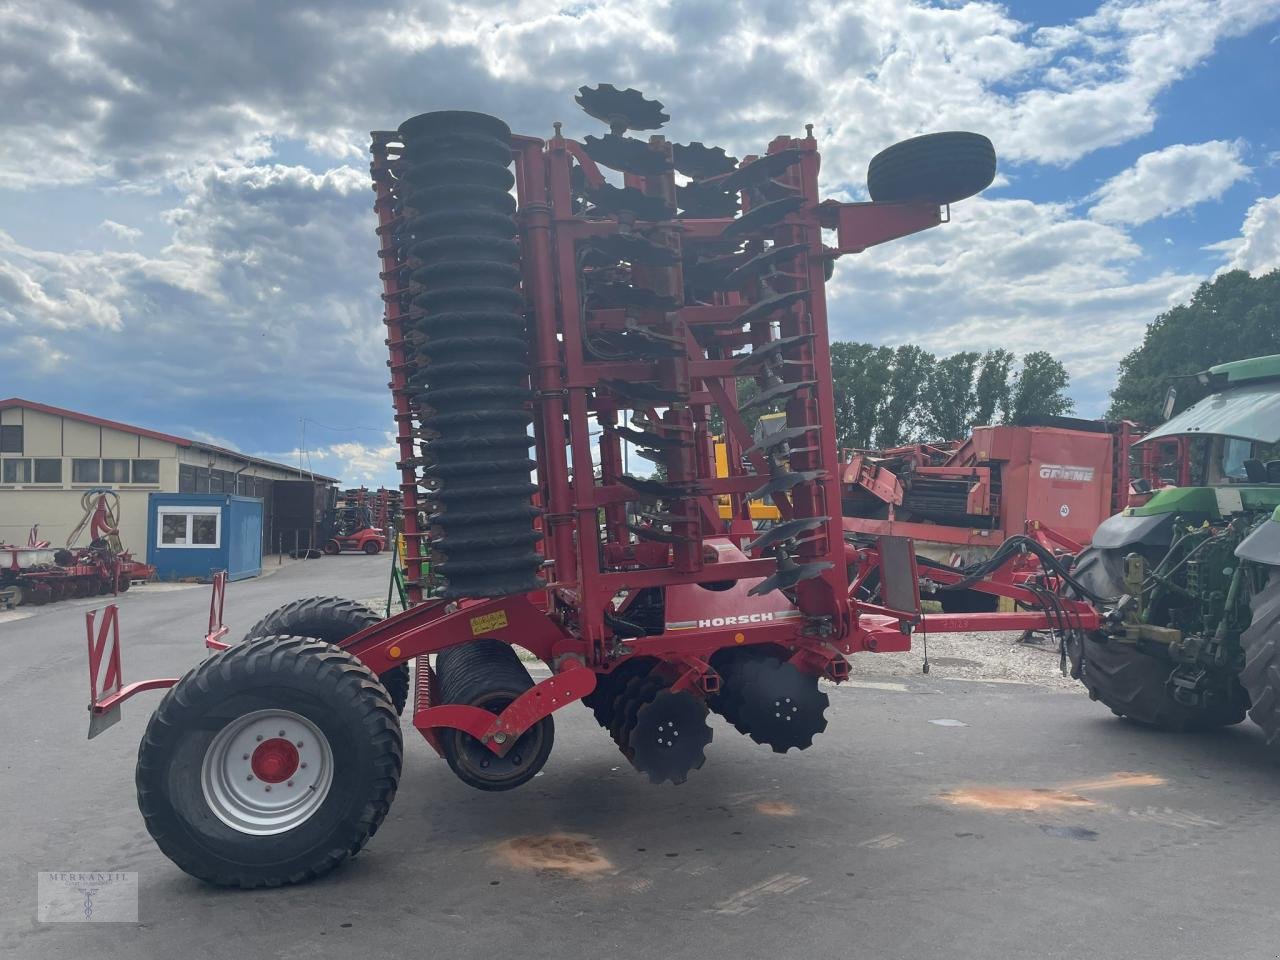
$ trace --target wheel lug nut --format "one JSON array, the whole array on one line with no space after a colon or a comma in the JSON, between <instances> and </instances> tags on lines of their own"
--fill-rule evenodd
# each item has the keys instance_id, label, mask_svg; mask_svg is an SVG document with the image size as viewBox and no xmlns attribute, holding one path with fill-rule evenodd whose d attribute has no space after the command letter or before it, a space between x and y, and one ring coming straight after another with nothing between
<instances>
[{"instance_id":1,"label":"wheel lug nut","mask_svg":"<svg viewBox=\"0 0 1280 960\"><path fill-rule=\"evenodd\" d=\"M302 769L306 769L308 765L307 764L306 762L302 762L300 765L301 770Z\"/></svg>"},{"instance_id":2,"label":"wheel lug nut","mask_svg":"<svg viewBox=\"0 0 1280 960\"><path fill-rule=\"evenodd\" d=\"M260 734L256 736L256 741L260 742L264 739L263 735Z\"/></svg>"},{"instance_id":3,"label":"wheel lug nut","mask_svg":"<svg viewBox=\"0 0 1280 960\"><path fill-rule=\"evenodd\" d=\"M253 775L249 774L246 779L248 780L246 781L253 781L254 779Z\"/></svg>"},{"instance_id":4,"label":"wheel lug nut","mask_svg":"<svg viewBox=\"0 0 1280 960\"><path fill-rule=\"evenodd\" d=\"M286 736L286 731L282 730L281 729L278 736L282 738Z\"/></svg>"}]
</instances>

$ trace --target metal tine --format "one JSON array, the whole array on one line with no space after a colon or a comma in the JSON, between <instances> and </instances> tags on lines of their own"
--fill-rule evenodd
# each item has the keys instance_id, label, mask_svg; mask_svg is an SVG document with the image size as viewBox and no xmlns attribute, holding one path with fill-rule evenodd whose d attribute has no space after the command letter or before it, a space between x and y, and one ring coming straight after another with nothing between
<instances>
[{"instance_id":1,"label":"metal tine","mask_svg":"<svg viewBox=\"0 0 1280 960\"><path fill-rule=\"evenodd\" d=\"M638 404L655 405L662 405L679 402L688 396L678 391L669 390L643 381L610 380L599 380L599 384L616 394L634 401Z\"/></svg>"},{"instance_id":2,"label":"metal tine","mask_svg":"<svg viewBox=\"0 0 1280 960\"><path fill-rule=\"evenodd\" d=\"M797 336L775 339L754 349L749 353L733 357L736 361L734 371L740 373L749 370L761 364L766 363L783 351L814 339L814 334L802 334Z\"/></svg>"},{"instance_id":3,"label":"metal tine","mask_svg":"<svg viewBox=\"0 0 1280 960\"><path fill-rule=\"evenodd\" d=\"M744 547L745 551L767 548L794 539L803 533L818 529L828 521L830 517L823 516L817 517L794 519L774 526L761 536Z\"/></svg>"},{"instance_id":4,"label":"metal tine","mask_svg":"<svg viewBox=\"0 0 1280 960\"><path fill-rule=\"evenodd\" d=\"M804 580L816 577L826 570L835 566L832 562L825 561L803 564L798 564L784 553L778 551L778 569L774 574L759 583L749 591L748 596L760 596L776 590L785 590Z\"/></svg>"},{"instance_id":5,"label":"metal tine","mask_svg":"<svg viewBox=\"0 0 1280 960\"><path fill-rule=\"evenodd\" d=\"M588 249L602 253L614 262L625 261L635 264L662 266L674 265L679 259L677 252L672 248L654 241L635 233L620 233L593 237L584 244Z\"/></svg>"},{"instance_id":6,"label":"metal tine","mask_svg":"<svg viewBox=\"0 0 1280 960\"><path fill-rule=\"evenodd\" d=\"M802 483L810 482L823 476L825 472L821 470L797 471L788 470L773 475L767 483L747 495L748 499L753 500L761 499L766 495L785 492Z\"/></svg>"},{"instance_id":7,"label":"metal tine","mask_svg":"<svg viewBox=\"0 0 1280 960\"><path fill-rule=\"evenodd\" d=\"M598 301L597 308L628 307L645 310L659 310L666 311L674 309L678 303L675 297L660 294L653 290L621 283L606 283L588 290L588 294L593 300Z\"/></svg>"},{"instance_id":8,"label":"metal tine","mask_svg":"<svg viewBox=\"0 0 1280 960\"><path fill-rule=\"evenodd\" d=\"M738 190L751 185L771 181L799 161L801 156L801 151L795 147L762 156L738 168L717 183L725 190Z\"/></svg>"},{"instance_id":9,"label":"metal tine","mask_svg":"<svg viewBox=\"0 0 1280 960\"><path fill-rule=\"evenodd\" d=\"M591 159L615 170L642 175L657 175L672 169L671 163L659 152L653 149L644 141L611 133L601 138L590 136L585 137L583 143L584 150Z\"/></svg>"},{"instance_id":10,"label":"metal tine","mask_svg":"<svg viewBox=\"0 0 1280 960\"><path fill-rule=\"evenodd\" d=\"M820 428L816 425L781 429L770 433L764 437L760 441L744 452L744 456L748 456L756 452L768 451L785 444L792 440L803 436L807 433L818 430Z\"/></svg>"},{"instance_id":11,"label":"metal tine","mask_svg":"<svg viewBox=\"0 0 1280 960\"><path fill-rule=\"evenodd\" d=\"M627 474L621 474L618 479L620 483L644 496L655 499L680 499L687 498L693 495L693 490Z\"/></svg>"},{"instance_id":12,"label":"metal tine","mask_svg":"<svg viewBox=\"0 0 1280 960\"><path fill-rule=\"evenodd\" d=\"M740 412L769 404L784 397L790 397L801 390L817 385L815 380L786 382L778 381L744 403L739 408Z\"/></svg>"},{"instance_id":13,"label":"metal tine","mask_svg":"<svg viewBox=\"0 0 1280 960\"><path fill-rule=\"evenodd\" d=\"M674 544L695 542L696 538L672 533L654 528L643 527L633 524L627 524L627 528L641 539Z\"/></svg>"},{"instance_id":14,"label":"metal tine","mask_svg":"<svg viewBox=\"0 0 1280 960\"><path fill-rule=\"evenodd\" d=\"M768 202L752 208L746 213L729 223L721 233L721 237L728 239L733 238L777 224L786 217L798 211L803 204L803 197L795 196Z\"/></svg>"},{"instance_id":15,"label":"metal tine","mask_svg":"<svg viewBox=\"0 0 1280 960\"><path fill-rule=\"evenodd\" d=\"M737 318L732 322L736 324L743 324L766 318L779 311L788 308L807 297L810 293L806 288L775 295L753 304Z\"/></svg>"},{"instance_id":16,"label":"metal tine","mask_svg":"<svg viewBox=\"0 0 1280 960\"><path fill-rule=\"evenodd\" d=\"M652 448L662 450L688 446L690 441L675 437L663 435L612 425L603 425L606 431L614 434L636 446Z\"/></svg>"},{"instance_id":17,"label":"metal tine","mask_svg":"<svg viewBox=\"0 0 1280 960\"><path fill-rule=\"evenodd\" d=\"M660 523L667 523L696 522L693 519L676 514L658 511L637 511L635 515L644 519L648 519Z\"/></svg>"},{"instance_id":18,"label":"metal tine","mask_svg":"<svg viewBox=\"0 0 1280 960\"><path fill-rule=\"evenodd\" d=\"M736 286L748 280L762 275L781 260L794 259L808 249L808 243L797 243L784 245L775 245L743 264L726 276L724 281L727 285Z\"/></svg>"}]
</instances>

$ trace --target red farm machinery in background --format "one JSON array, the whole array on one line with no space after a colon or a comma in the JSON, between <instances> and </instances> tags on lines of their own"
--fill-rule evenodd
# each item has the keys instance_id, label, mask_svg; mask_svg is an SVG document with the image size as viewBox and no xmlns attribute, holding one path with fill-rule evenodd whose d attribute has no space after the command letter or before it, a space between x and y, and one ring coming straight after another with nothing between
<instances>
[{"instance_id":1,"label":"red farm machinery in background","mask_svg":"<svg viewBox=\"0 0 1280 960\"><path fill-rule=\"evenodd\" d=\"M939 133L895 144L870 162L867 204L821 199L816 138L781 136L741 162L715 147L626 134L662 128L669 117L638 91L583 87L577 102L610 132L580 140L513 135L497 118L462 111L423 114L372 138L372 170L399 454L409 609L386 620L346 599L304 598L271 613L228 647L211 621L208 646L221 651L179 681L149 681L96 695L90 710L100 727L136 689L175 684L153 717L139 755L137 781L143 818L162 850L187 872L217 884L247 886L296 882L320 875L360 849L381 823L398 786L401 760L400 709L464 782L484 790L514 789L540 772L553 746L555 713L581 699L632 765L654 782L680 783L704 764L711 710L774 752L807 748L827 724L820 680L844 681L855 651L904 651L921 620L914 549L904 536L877 537L872 558L845 540L824 289L836 257L946 223L950 204L986 188L996 171L991 142L973 133ZM1021 590L1020 628L1097 624L1092 609L1043 603L1037 588ZM785 412L786 424L757 442L741 416L746 407ZM753 528L749 504L769 495L782 520L762 533ZM651 477L624 472L624 444L659 464ZM529 650L549 671L536 682L511 646ZM717 477L712 434L725 434L727 475ZM758 394L740 403L737 382L755 377ZM878 584L874 603L864 593L873 561ZM113 662L104 642L90 668Z\"/></svg>"},{"instance_id":2,"label":"red farm machinery in background","mask_svg":"<svg viewBox=\"0 0 1280 960\"><path fill-rule=\"evenodd\" d=\"M402 502L400 492L383 488L373 491L361 487L341 491L335 495L333 504L324 511L319 539L322 551L329 556L348 551L354 551L375 555L386 549L394 536L400 520Z\"/></svg>"},{"instance_id":3,"label":"red farm machinery in background","mask_svg":"<svg viewBox=\"0 0 1280 960\"><path fill-rule=\"evenodd\" d=\"M847 538L866 547L882 536L911 537L920 562L930 568L970 568L988 561L1011 538L1031 537L1043 548L1058 554L1078 554L1104 520L1127 507L1145 503L1152 491L1169 483L1185 485L1188 459L1184 446L1152 444L1136 446L1145 433L1133 423L1049 417L1023 424L975 427L967 440L934 444L922 443L878 451L846 450L842 467L842 507ZM998 576L978 590L944 591L936 594L946 612L996 611L999 597L995 592L998 582L1021 582L1041 574L1044 568L1035 553L1026 552L1001 568Z\"/></svg>"},{"instance_id":4,"label":"red farm machinery in background","mask_svg":"<svg viewBox=\"0 0 1280 960\"><path fill-rule=\"evenodd\" d=\"M36 606L67 599L119 593L128 590L133 582L149 580L156 574L154 568L134 559L121 542L119 534L119 497L113 490L91 489L83 493L84 516L69 536L65 547L56 548L39 537L38 526L33 526L25 546L0 545L0 608L24 603ZM77 546L77 540L87 532L89 539L88 546Z\"/></svg>"}]
</instances>

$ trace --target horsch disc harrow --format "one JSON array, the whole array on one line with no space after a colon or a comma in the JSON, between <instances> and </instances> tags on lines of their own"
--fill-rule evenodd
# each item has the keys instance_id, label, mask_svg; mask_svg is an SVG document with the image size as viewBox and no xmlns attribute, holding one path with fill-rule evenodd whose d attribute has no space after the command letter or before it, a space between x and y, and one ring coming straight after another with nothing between
<instances>
[{"instance_id":1,"label":"horsch disc harrow","mask_svg":"<svg viewBox=\"0 0 1280 960\"><path fill-rule=\"evenodd\" d=\"M355 855L381 825L400 779L399 707L461 780L482 790L512 790L544 769L554 742L553 715L581 699L630 764L655 783L681 784L708 760L711 710L774 752L808 748L825 727L828 701L818 682L845 680L852 652L906 650L919 610L910 551L880 557L882 576L908 585L891 606L863 604L852 598L840 498L825 290L836 257L945 223L945 205L989 184L995 165L975 134L949 136L934 145L959 157L940 196L925 179L877 166L889 202L845 203L820 198L815 136L781 136L740 161L714 145L669 142L663 103L605 84L580 89L576 102L605 128L581 140L513 134L498 118L462 111L428 112L373 136L371 164L402 486L409 609L385 620L329 597L278 610L234 646L209 635L216 654L182 679L121 687L117 670L96 687L92 712L100 728L139 687L171 686L143 739L138 778L144 820L161 847L182 869L216 884L252 886L304 881ZM783 520L766 532L751 521L751 501L773 502ZM911 151L912 169L950 169L927 143ZM747 426L755 412L785 421L771 438ZM728 468L718 472L712 432L724 434ZM99 643L95 672L116 652L108 637ZM532 674L513 644L542 664Z\"/></svg>"}]
</instances>

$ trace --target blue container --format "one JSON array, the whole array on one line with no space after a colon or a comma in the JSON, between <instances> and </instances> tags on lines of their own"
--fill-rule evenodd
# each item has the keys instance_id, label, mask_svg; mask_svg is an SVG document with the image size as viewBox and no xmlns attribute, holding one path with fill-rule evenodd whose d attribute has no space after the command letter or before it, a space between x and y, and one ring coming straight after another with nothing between
<instances>
[{"instance_id":1,"label":"blue container","mask_svg":"<svg viewBox=\"0 0 1280 960\"><path fill-rule=\"evenodd\" d=\"M263 500L256 498L224 494L201 494L153 493L149 496L147 562L157 568L158 577L163 580L197 579L208 580L218 571L227 570L229 579L236 580L260 575L262 564Z\"/></svg>"}]
</instances>

